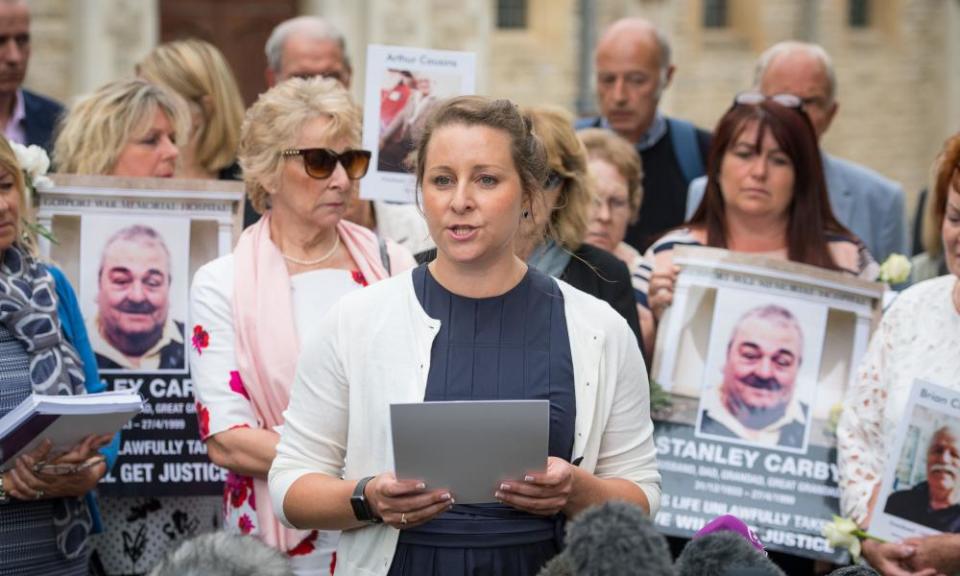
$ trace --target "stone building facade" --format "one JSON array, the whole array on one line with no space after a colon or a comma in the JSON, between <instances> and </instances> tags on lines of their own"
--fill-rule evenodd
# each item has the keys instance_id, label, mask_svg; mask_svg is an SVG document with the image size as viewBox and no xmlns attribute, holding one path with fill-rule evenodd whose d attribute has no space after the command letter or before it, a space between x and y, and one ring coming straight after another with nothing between
<instances>
[{"instance_id":1,"label":"stone building facade","mask_svg":"<svg viewBox=\"0 0 960 576\"><path fill-rule=\"evenodd\" d=\"M753 62L766 46L791 37L821 43L834 57L838 74L840 112L824 143L830 152L866 164L903 183L910 195L927 183L930 164L944 138L960 128L960 0L866 0L868 15L865 25L851 25L850 0L527 0L301 0L295 3L299 12L327 16L346 33L355 71L355 94L362 94L365 45L375 43L476 51L479 92L511 98L522 104L555 104L586 113L592 106L591 47L601 27L624 15L642 15L654 21L671 36L677 72L663 102L663 110L710 129L736 92L751 86ZM67 102L109 80L132 74L134 64L161 38L161 4L170 0L30 0L33 10L33 55L27 85ZM498 27L498 11L511 7L525 11L525 25L517 28ZM705 11L721 5L724 21L721 26L705 26ZM257 3L247 0L245 10Z\"/></svg>"}]
</instances>

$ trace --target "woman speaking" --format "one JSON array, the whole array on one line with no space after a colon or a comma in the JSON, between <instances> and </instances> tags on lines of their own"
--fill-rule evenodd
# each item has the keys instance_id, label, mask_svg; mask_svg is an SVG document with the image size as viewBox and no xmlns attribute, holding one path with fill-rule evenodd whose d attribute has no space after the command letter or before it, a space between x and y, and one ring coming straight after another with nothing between
<instances>
[{"instance_id":1,"label":"woman speaking","mask_svg":"<svg viewBox=\"0 0 960 576\"><path fill-rule=\"evenodd\" d=\"M426 220L439 252L435 261L339 300L318 326L298 366L285 425L269 477L275 511L296 528L344 529L337 551L338 568L352 574L533 574L558 551L558 524L589 506L612 499L631 501L653 514L659 506L660 488L650 421L648 381L637 341L624 319L604 303L527 266L514 252L518 233L547 177L545 150L513 103L468 95L445 102L429 118L417 148L416 174ZM498 399L544 399L550 402L549 456L541 472L494 487L496 503L463 507L448 490L394 477L389 414L391 403Z\"/></svg>"}]
</instances>

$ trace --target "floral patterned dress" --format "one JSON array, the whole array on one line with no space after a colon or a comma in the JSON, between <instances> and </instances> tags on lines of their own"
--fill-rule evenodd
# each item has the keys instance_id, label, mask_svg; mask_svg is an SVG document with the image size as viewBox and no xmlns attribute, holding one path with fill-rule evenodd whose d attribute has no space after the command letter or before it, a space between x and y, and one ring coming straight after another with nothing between
<instances>
[{"instance_id":1,"label":"floral patterned dress","mask_svg":"<svg viewBox=\"0 0 960 576\"><path fill-rule=\"evenodd\" d=\"M191 363L201 438L205 440L218 433L238 428L262 428L251 405L250 398L237 366L232 305L234 270L232 253L207 264L196 273L191 294ZM291 276L292 299L298 337L301 343L309 340L310 329L341 296L367 285L361 272L336 269L323 269ZM242 534L259 534L254 479L231 471L226 482L223 499L224 529ZM332 574L335 564L335 550L340 533L313 530L303 541L286 551L297 574Z\"/></svg>"}]
</instances>

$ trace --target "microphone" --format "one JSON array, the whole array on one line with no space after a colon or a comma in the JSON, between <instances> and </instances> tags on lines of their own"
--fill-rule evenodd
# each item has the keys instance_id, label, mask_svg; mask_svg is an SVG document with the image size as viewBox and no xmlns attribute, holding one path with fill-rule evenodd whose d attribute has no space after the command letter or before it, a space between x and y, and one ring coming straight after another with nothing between
<instances>
[{"instance_id":1,"label":"microphone","mask_svg":"<svg viewBox=\"0 0 960 576\"><path fill-rule=\"evenodd\" d=\"M675 576L668 544L665 538L657 531L645 512L637 506L620 501L611 501L584 511L568 525L566 538L567 548L543 568L538 576L619 576L625 573L643 574L647 576Z\"/></svg>"},{"instance_id":2,"label":"microphone","mask_svg":"<svg viewBox=\"0 0 960 576\"><path fill-rule=\"evenodd\" d=\"M827 576L879 576L878 572L864 565L853 565L836 569Z\"/></svg>"},{"instance_id":3,"label":"microphone","mask_svg":"<svg viewBox=\"0 0 960 576\"><path fill-rule=\"evenodd\" d=\"M734 576L740 574L758 576L786 576L783 571L770 560L738 531L721 530L698 537L688 542L679 556L675 565L678 576Z\"/></svg>"}]
</instances>

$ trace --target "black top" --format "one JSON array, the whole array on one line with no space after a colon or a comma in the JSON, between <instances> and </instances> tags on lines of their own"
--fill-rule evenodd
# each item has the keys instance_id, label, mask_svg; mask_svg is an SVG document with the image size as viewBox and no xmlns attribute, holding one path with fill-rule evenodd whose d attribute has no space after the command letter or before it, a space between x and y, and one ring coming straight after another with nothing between
<instances>
[{"instance_id":1,"label":"black top","mask_svg":"<svg viewBox=\"0 0 960 576\"><path fill-rule=\"evenodd\" d=\"M517 285L500 296L477 299L457 295L449 291L433 278L425 264L413 271L414 291L426 314L442 323L432 345L430 366L424 401L521 399L550 399L550 455L570 460L572 452L576 411L572 359L565 315L563 294L553 279L531 268Z\"/></svg>"},{"instance_id":2,"label":"black top","mask_svg":"<svg viewBox=\"0 0 960 576\"><path fill-rule=\"evenodd\" d=\"M652 243L666 231L682 224L685 220L688 183L683 175L672 144L668 126L668 131L653 147L640 152L643 168L643 186L644 192L637 222L629 226L624 240L643 254ZM710 133L697 128L697 140L705 166L711 139Z\"/></svg>"},{"instance_id":3,"label":"black top","mask_svg":"<svg viewBox=\"0 0 960 576\"><path fill-rule=\"evenodd\" d=\"M583 243L573 254L560 279L578 289L606 302L625 319L640 343L640 330L636 302L629 270L620 259L605 250ZM436 258L437 250L433 248L416 254L415 259L420 264L428 263Z\"/></svg>"},{"instance_id":4,"label":"black top","mask_svg":"<svg viewBox=\"0 0 960 576\"><path fill-rule=\"evenodd\" d=\"M547 399L550 403L548 454L570 461L574 444L576 404L572 358L562 293L555 280L531 268L517 285L500 296L476 299L453 294L433 278L425 264L412 271L416 297L427 315L442 323L433 343L424 401L535 399ZM422 574L430 571L419 565L424 558L408 546L451 549L497 548L495 564L513 564L515 554L537 566L553 553L552 544L544 548L542 544L555 542L559 518L536 516L499 503L458 505L428 523L402 530L391 574ZM430 551L427 558L434 566L439 560L442 574L472 574L473 556L458 554L441 561Z\"/></svg>"},{"instance_id":5,"label":"black top","mask_svg":"<svg viewBox=\"0 0 960 576\"><path fill-rule=\"evenodd\" d=\"M637 308L629 270L621 260L609 252L585 243L574 251L569 263L560 278L572 286L597 298L606 302L627 321L628 325L640 343L640 332Z\"/></svg>"}]
</instances>

